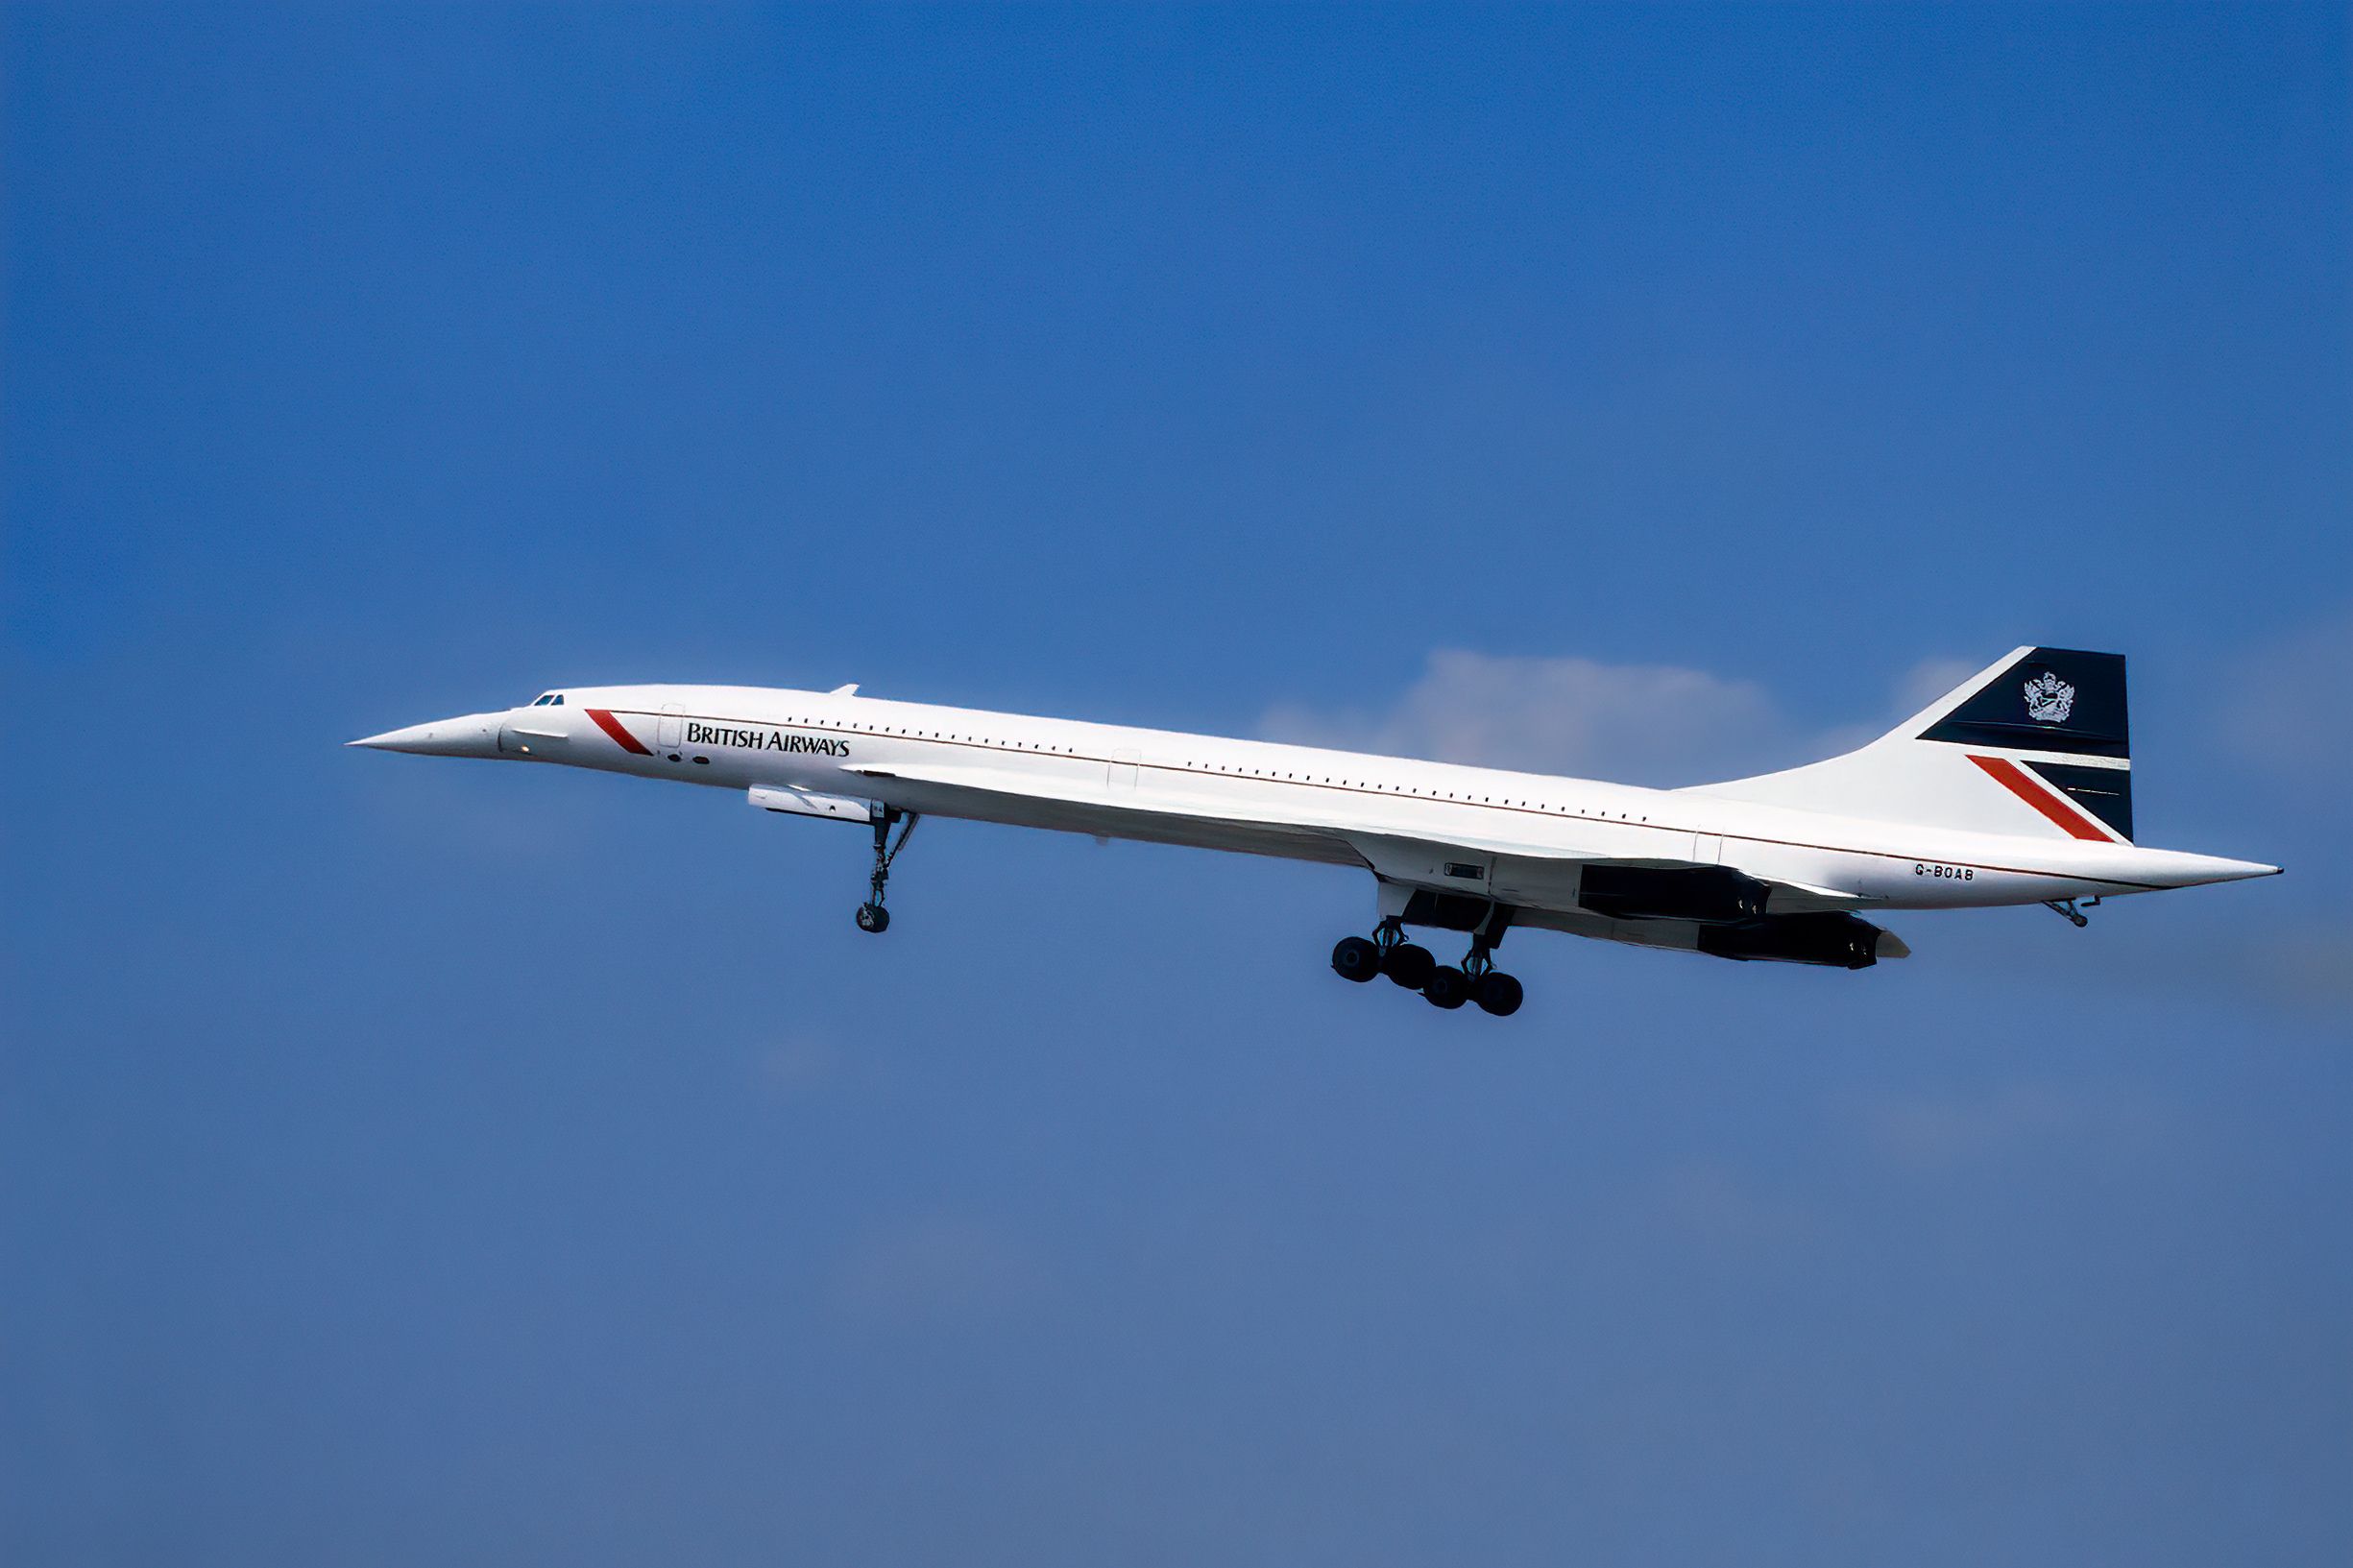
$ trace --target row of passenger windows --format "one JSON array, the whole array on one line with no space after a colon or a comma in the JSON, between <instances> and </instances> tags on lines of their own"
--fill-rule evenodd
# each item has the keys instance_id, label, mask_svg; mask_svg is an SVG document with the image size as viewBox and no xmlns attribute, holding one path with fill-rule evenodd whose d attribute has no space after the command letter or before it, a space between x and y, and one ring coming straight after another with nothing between
<instances>
[{"instance_id":1,"label":"row of passenger windows","mask_svg":"<svg viewBox=\"0 0 2353 1568\"><path fill-rule=\"evenodd\" d=\"M912 738L933 738L950 741L1036 752L1043 754L1078 756L1069 748L1050 746L1034 742L998 741L976 736L888 727L883 727L873 731L850 731L846 733L897 736ZM788 725L825 729L832 728L821 721L797 717L789 717L778 722Z\"/></svg>"},{"instance_id":2,"label":"row of passenger windows","mask_svg":"<svg viewBox=\"0 0 2353 1568\"><path fill-rule=\"evenodd\" d=\"M1253 778L1351 788L1430 799L1577 814L1574 809L1528 800L1420 789L1345 779L1266 770L1231 768L1187 760L1183 768L1224 777ZM1072 749L1021 741L1003 741L963 734L884 727L872 732L852 732L936 739L1058 755L1078 756ZM1602 812L1597 819L1647 823L1648 816L1626 812ZM782 721L788 724L821 727L819 721L795 717ZM1119 759L1103 759L1111 765L1141 765L1136 763L1122 764Z\"/></svg>"}]
</instances>

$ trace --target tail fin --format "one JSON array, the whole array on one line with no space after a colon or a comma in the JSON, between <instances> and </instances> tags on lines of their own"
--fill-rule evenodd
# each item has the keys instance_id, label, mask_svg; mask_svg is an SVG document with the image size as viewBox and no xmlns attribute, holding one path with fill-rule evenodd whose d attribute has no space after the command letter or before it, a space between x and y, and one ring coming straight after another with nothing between
<instances>
[{"instance_id":1,"label":"tail fin","mask_svg":"<svg viewBox=\"0 0 2353 1568\"><path fill-rule=\"evenodd\" d=\"M2042 834L2125 843L2133 836L2124 656L2115 654L2022 646L1866 747L1809 766L1697 788L1696 793L1858 817L2019 835Z\"/></svg>"}]
</instances>

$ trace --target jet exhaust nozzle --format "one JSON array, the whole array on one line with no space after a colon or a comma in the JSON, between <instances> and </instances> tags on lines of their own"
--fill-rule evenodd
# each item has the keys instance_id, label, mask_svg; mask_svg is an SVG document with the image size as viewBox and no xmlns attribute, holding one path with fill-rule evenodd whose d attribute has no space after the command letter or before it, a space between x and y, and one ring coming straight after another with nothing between
<instances>
[{"instance_id":1,"label":"jet exhaust nozzle","mask_svg":"<svg viewBox=\"0 0 2353 1568\"><path fill-rule=\"evenodd\" d=\"M1881 929L1842 911L1772 916L1729 926L1703 926L1696 936L1699 952L1734 960L1792 962L1853 969L1870 968L1881 956L1905 956L1909 950Z\"/></svg>"}]
</instances>

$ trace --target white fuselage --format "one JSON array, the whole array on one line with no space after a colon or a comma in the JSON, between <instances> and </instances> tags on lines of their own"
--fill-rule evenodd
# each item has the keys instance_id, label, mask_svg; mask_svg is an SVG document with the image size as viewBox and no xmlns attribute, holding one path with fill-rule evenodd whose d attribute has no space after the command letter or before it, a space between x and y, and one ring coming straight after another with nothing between
<instances>
[{"instance_id":1,"label":"white fuselage","mask_svg":"<svg viewBox=\"0 0 2353 1568\"><path fill-rule=\"evenodd\" d=\"M1387 880L1454 889L1516 907L1519 923L1606 934L1576 907L1575 866L1589 859L1725 866L1776 885L1775 911L2002 905L2147 891L2268 873L2271 867L2110 842L1964 832L1723 799L1694 790L1653 788L1297 746L815 692L746 687L636 686L565 688L561 702L421 726L366 742L388 749L527 760L737 790L786 789L928 814L1367 866ZM1427 845L1451 846L1436 865Z\"/></svg>"}]
</instances>

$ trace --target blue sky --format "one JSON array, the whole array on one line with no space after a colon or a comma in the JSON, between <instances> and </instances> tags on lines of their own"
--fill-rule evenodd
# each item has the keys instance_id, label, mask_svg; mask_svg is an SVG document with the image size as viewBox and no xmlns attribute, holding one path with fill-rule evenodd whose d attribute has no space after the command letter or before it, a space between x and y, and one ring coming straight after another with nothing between
<instances>
[{"instance_id":1,"label":"blue sky","mask_svg":"<svg viewBox=\"0 0 2353 1568\"><path fill-rule=\"evenodd\" d=\"M272 11L21 8L5 28L5 451L0 652L19 760L0 775L0 1553L38 1563L860 1561L2323 1563L2353 1554L2353 979L2343 777L2353 759L2353 144L2345 20L2328 9ZM934 823L901 864L887 939L858 933L859 835L758 816L725 794L340 751L346 737L589 681L795 684L1231 733L1314 735L1677 784L1806 756L1898 715L1922 683L2026 640L2129 653L2145 841L2287 863L2286 880L2115 905L2080 933L2037 909L1900 922L1918 958L1856 975L1701 962L1525 934L1508 946L1531 1002L1509 1025L1337 982L1324 953L1370 918L1370 885L1343 872Z\"/></svg>"}]
</instances>

